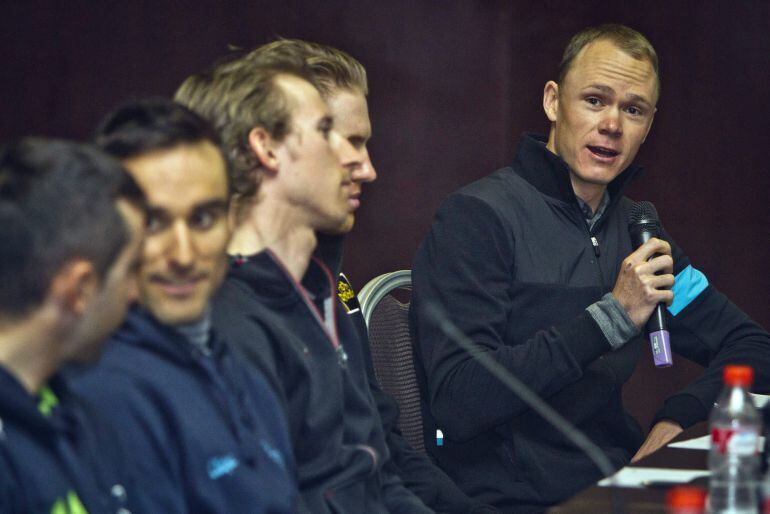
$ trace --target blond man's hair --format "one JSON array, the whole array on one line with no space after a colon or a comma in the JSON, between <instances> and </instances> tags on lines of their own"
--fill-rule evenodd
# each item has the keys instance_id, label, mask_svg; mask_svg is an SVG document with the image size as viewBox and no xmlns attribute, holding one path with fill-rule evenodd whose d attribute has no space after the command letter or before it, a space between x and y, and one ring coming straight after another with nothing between
<instances>
[{"instance_id":1,"label":"blond man's hair","mask_svg":"<svg viewBox=\"0 0 770 514\"><path fill-rule=\"evenodd\" d=\"M366 70L360 62L346 52L327 45L295 39L279 39L254 50L248 54L250 58L257 59L286 57L303 60L307 66L324 98L329 98L336 89L356 90L361 92L365 97L368 93L368 86Z\"/></svg>"},{"instance_id":2,"label":"blond man's hair","mask_svg":"<svg viewBox=\"0 0 770 514\"><path fill-rule=\"evenodd\" d=\"M220 135L227 157L230 162L232 191L234 196L242 198L255 196L262 174L262 165L249 145L249 134L254 127L263 127L275 141L282 141L291 130L291 106L283 90L276 80L280 76L294 76L306 80L317 87L304 61L288 56L254 56L247 54L218 63L208 71L188 77L176 91L174 99L208 120Z\"/></svg>"}]
</instances>

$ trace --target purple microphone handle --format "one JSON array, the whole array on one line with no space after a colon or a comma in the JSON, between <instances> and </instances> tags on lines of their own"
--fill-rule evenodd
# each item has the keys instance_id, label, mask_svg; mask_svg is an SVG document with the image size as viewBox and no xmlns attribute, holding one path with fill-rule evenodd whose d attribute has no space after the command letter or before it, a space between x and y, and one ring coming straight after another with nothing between
<instances>
[{"instance_id":1,"label":"purple microphone handle","mask_svg":"<svg viewBox=\"0 0 770 514\"><path fill-rule=\"evenodd\" d=\"M655 367L669 367L673 364L670 346L670 338L668 330L661 330L649 333L649 339L650 341Z\"/></svg>"}]
</instances>

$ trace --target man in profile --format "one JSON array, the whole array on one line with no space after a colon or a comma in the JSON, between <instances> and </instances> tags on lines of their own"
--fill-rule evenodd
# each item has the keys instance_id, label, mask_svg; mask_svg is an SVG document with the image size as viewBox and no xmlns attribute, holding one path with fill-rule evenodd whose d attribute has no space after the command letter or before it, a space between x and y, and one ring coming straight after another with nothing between
<instances>
[{"instance_id":1,"label":"man in profile","mask_svg":"<svg viewBox=\"0 0 770 514\"><path fill-rule=\"evenodd\" d=\"M350 229L360 201L361 184L375 178L365 147L371 131L363 92L352 85L335 99L357 110L361 116L340 121L348 128L344 137L337 128L329 106L314 86L280 74L270 76L263 72L265 62L292 64L303 70L310 65L291 48L261 48L187 80L175 97L210 120L222 135L233 164L235 177L251 177L235 195L231 216L237 222L229 253L234 257L229 275L214 305L215 326L240 348L246 358L273 378L285 398L304 508L315 513L431 512L408 490L391 470L382 468L389 457L384 435L368 386L361 340L336 296L340 247L335 241L323 252L316 252L320 234L339 233ZM295 116L288 119L288 108L296 107ZM323 81L310 77L323 92ZM269 341L254 335L268 333ZM319 154L325 140L328 150ZM314 121L322 114L324 123Z\"/></svg>"},{"instance_id":2,"label":"man in profile","mask_svg":"<svg viewBox=\"0 0 770 514\"><path fill-rule=\"evenodd\" d=\"M226 222L229 199L229 178L217 135L202 118L182 106L161 98L127 104L108 115L98 130L96 140L103 149L120 160L146 193L148 204L147 231L138 272L139 301L119 331L112 335L100 364L76 382L78 392L94 402L102 413L121 427L120 440L131 449L124 464L141 476L142 494L135 506L135 512L166 513L212 512L231 513L295 513L296 485L285 419L276 395L261 375L235 358L227 344L210 330L210 298L223 279L227 263L225 250L231 234Z\"/></svg>"},{"instance_id":3,"label":"man in profile","mask_svg":"<svg viewBox=\"0 0 770 514\"><path fill-rule=\"evenodd\" d=\"M418 369L427 417L425 446L468 494L511 511L540 510L595 482L600 474L591 461L530 410L482 366L443 334L437 321L426 314L424 307L429 301L442 304L450 317L478 348L523 381L599 445L617 468L657 450L685 428L705 419L721 387L721 370L726 363L740 362L754 365L760 389L770 385L770 337L712 286L665 232L634 250L628 232L628 215L632 202L622 193L639 168L632 162L651 127L660 91L657 54L645 36L631 29L615 24L589 28L573 36L564 53L557 80L546 83L542 103L551 128L547 138L524 134L513 164L457 191L442 204L414 259L411 321L417 344ZM703 375L683 391L669 398L657 415L646 442L636 422L623 410L621 388L631 375L642 350L641 330L657 304L667 303L672 350L707 367ZM437 428L445 435L442 448L430 441Z\"/></svg>"},{"instance_id":4,"label":"man in profile","mask_svg":"<svg viewBox=\"0 0 770 514\"><path fill-rule=\"evenodd\" d=\"M381 390L375 374L369 344L367 327L352 285L341 271L345 236L354 228L354 210L340 226L328 233L318 233L318 246L315 252L338 277L337 296L358 331L358 338L366 366L370 389L382 421L390 456L386 466L401 478L408 489L413 492L429 507L437 511L446 513L489 512L494 510L474 501L464 494L451 479L424 454L413 449L398 429L399 407L394 399ZM377 175L366 147L373 134L367 101L369 88L366 70L360 62L345 52L329 46L295 39L280 39L263 46L251 54L253 58L286 55L300 58L306 63L334 119L335 130L359 152L362 165L351 170L351 182L356 189L351 198L357 210L361 205L362 185L376 181Z\"/></svg>"},{"instance_id":5,"label":"man in profile","mask_svg":"<svg viewBox=\"0 0 770 514\"><path fill-rule=\"evenodd\" d=\"M144 227L143 193L117 162L90 146L61 141L30 138L5 146L0 153L0 331L0 512L21 514L33 512L114 513L127 505L127 499L138 494L111 435L117 431L93 413L91 408L70 393L69 383L59 371L67 363L90 364L99 356L104 339L121 322L136 293L135 269Z\"/></svg>"}]
</instances>

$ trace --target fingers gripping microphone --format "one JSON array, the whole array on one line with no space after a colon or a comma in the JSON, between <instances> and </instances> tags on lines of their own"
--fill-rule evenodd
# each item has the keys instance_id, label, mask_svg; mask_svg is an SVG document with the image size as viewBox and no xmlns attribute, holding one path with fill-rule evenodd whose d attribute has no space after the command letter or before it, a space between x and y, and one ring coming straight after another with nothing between
<instances>
[{"instance_id":1,"label":"fingers gripping microphone","mask_svg":"<svg viewBox=\"0 0 770 514\"><path fill-rule=\"evenodd\" d=\"M631 208L629 214L629 232L633 246L637 248L653 237L660 237L661 227L656 210L650 202L643 201L634 204ZM672 365L672 356L670 346L670 338L665 315L665 303L659 303L655 308L646 326L647 331L652 350L655 367L667 367Z\"/></svg>"}]
</instances>

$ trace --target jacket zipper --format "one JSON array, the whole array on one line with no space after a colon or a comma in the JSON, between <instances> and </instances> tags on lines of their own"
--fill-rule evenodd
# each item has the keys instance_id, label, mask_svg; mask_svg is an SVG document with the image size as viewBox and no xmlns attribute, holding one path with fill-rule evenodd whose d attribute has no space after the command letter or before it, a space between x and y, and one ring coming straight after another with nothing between
<instances>
[{"instance_id":1,"label":"jacket zipper","mask_svg":"<svg viewBox=\"0 0 770 514\"><path fill-rule=\"evenodd\" d=\"M300 296L331 344L338 358L339 365L344 368L347 366L348 357L339 339L338 330L336 320L336 303L334 300L334 282L328 269L317 258L311 257L320 267L324 273L330 286L330 297L324 300L324 307L326 318L324 318L310 297L306 289L299 283L294 278L288 271L279 258L269 248L267 250L273 259L282 269L295 290Z\"/></svg>"},{"instance_id":2,"label":"jacket zipper","mask_svg":"<svg viewBox=\"0 0 770 514\"><path fill-rule=\"evenodd\" d=\"M599 257L601 256L599 240L589 227L587 222L583 218L581 213L579 213L582 222L587 234L594 253L597 271L602 294L604 294L606 287L604 281L603 273ZM598 220L594 227L598 226L598 225L601 220Z\"/></svg>"}]
</instances>

